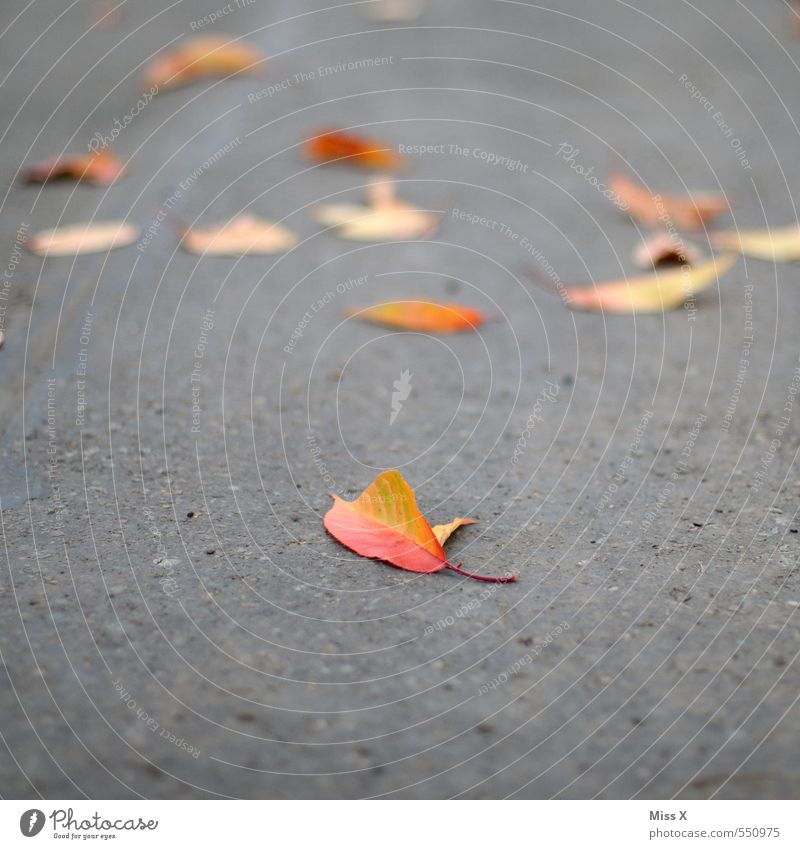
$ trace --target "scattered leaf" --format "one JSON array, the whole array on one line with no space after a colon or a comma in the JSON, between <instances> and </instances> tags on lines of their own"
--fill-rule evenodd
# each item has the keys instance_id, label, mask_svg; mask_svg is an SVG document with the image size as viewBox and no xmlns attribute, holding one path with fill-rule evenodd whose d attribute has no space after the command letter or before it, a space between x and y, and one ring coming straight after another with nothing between
<instances>
[{"instance_id":1,"label":"scattered leaf","mask_svg":"<svg viewBox=\"0 0 800 849\"><path fill-rule=\"evenodd\" d=\"M422 238L432 235L438 227L439 218L437 214L416 208L409 203L396 198L394 194L394 184L390 181L380 181L369 185L367 192L369 205L343 204L323 204L313 207L309 213L312 219L327 226L336 227L338 236L346 239L364 241L401 240Z\"/></svg>"},{"instance_id":2,"label":"scattered leaf","mask_svg":"<svg viewBox=\"0 0 800 849\"><path fill-rule=\"evenodd\" d=\"M379 140L363 136L352 132L335 130L325 130L307 141L305 147L306 157L315 162L339 162L377 170L398 170L405 165L405 158L394 152L390 146Z\"/></svg>"},{"instance_id":3,"label":"scattered leaf","mask_svg":"<svg viewBox=\"0 0 800 849\"><path fill-rule=\"evenodd\" d=\"M365 7L366 16L375 22L395 22L416 20L424 9L424 0L376 0Z\"/></svg>"},{"instance_id":4,"label":"scattered leaf","mask_svg":"<svg viewBox=\"0 0 800 849\"><path fill-rule=\"evenodd\" d=\"M25 173L26 181L32 183L43 183L60 179L69 179L88 182L97 185L110 185L124 173L125 167L121 159L108 150L99 151L53 158L33 165Z\"/></svg>"},{"instance_id":5,"label":"scattered leaf","mask_svg":"<svg viewBox=\"0 0 800 849\"><path fill-rule=\"evenodd\" d=\"M687 244L681 239L666 232L662 232L651 235L635 248L632 255L633 263L642 268L654 268L669 264L693 265L701 260L700 252L691 245Z\"/></svg>"},{"instance_id":6,"label":"scattered leaf","mask_svg":"<svg viewBox=\"0 0 800 849\"><path fill-rule=\"evenodd\" d=\"M646 227L672 226L679 230L695 231L704 229L706 225L723 213L729 210L729 204L723 195L707 193L683 197L671 195L654 195L646 188L621 172L616 172L609 178L609 186L619 199L627 205L627 211L631 217Z\"/></svg>"},{"instance_id":7,"label":"scattered leaf","mask_svg":"<svg viewBox=\"0 0 800 849\"><path fill-rule=\"evenodd\" d=\"M581 286L564 286L562 291L567 295L569 306L578 309L615 313L658 313L680 306L696 294L714 283L734 262L736 256L731 254L694 267L687 266L647 275Z\"/></svg>"},{"instance_id":8,"label":"scattered leaf","mask_svg":"<svg viewBox=\"0 0 800 849\"><path fill-rule=\"evenodd\" d=\"M710 234L710 241L715 247L735 251L750 257L777 262L791 262L800 261L800 225L791 225L771 230L720 231Z\"/></svg>"},{"instance_id":9,"label":"scattered leaf","mask_svg":"<svg viewBox=\"0 0 800 849\"><path fill-rule=\"evenodd\" d=\"M188 38L151 60L145 67L142 83L145 88L163 90L191 83L199 79L227 77L235 74L256 72L266 59L257 47L228 35L205 35Z\"/></svg>"},{"instance_id":10,"label":"scattered leaf","mask_svg":"<svg viewBox=\"0 0 800 849\"><path fill-rule=\"evenodd\" d=\"M479 310L453 303L438 303L423 301L402 301L381 304L373 307L348 310L348 314L364 320L399 329L415 331L447 334L475 330L487 320Z\"/></svg>"},{"instance_id":11,"label":"scattered leaf","mask_svg":"<svg viewBox=\"0 0 800 849\"><path fill-rule=\"evenodd\" d=\"M442 546L443 546L456 529L464 525L474 524L476 520L467 518L460 517L447 524L437 525L432 528L432 532Z\"/></svg>"},{"instance_id":12,"label":"scattered leaf","mask_svg":"<svg viewBox=\"0 0 800 849\"><path fill-rule=\"evenodd\" d=\"M477 580L503 583L515 581L515 577L488 577L467 573L447 561L442 545L428 522L418 509L413 491L398 471L390 470L380 474L356 500L349 502L333 494L333 506L324 517L324 525L328 532L343 545L362 556L382 560L405 570L420 573L432 573L447 568Z\"/></svg>"},{"instance_id":13,"label":"scattered leaf","mask_svg":"<svg viewBox=\"0 0 800 849\"><path fill-rule=\"evenodd\" d=\"M270 254L290 250L297 242L297 238L291 231L281 225L247 214L240 214L224 224L205 228L186 229L182 234L181 245L189 252L197 254L234 256L253 254Z\"/></svg>"},{"instance_id":14,"label":"scattered leaf","mask_svg":"<svg viewBox=\"0 0 800 849\"><path fill-rule=\"evenodd\" d=\"M135 225L122 221L106 221L78 224L39 232L31 237L26 243L26 247L34 254L45 256L69 256L102 252L126 246L137 240L140 231Z\"/></svg>"}]
</instances>

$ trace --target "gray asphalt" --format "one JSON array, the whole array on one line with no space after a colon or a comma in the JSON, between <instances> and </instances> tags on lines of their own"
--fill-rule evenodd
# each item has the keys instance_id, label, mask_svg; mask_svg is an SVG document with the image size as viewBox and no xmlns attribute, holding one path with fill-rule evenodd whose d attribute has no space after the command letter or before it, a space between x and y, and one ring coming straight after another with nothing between
<instances>
[{"instance_id":1,"label":"gray asphalt","mask_svg":"<svg viewBox=\"0 0 800 849\"><path fill-rule=\"evenodd\" d=\"M0 381L2 568L0 580L0 789L4 797L274 797L797 798L800 601L797 436L799 269L742 259L689 309L638 317L575 313L525 273L531 264L552 281L602 280L629 274L640 231L602 195L609 164L618 160L655 191L724 190L734 208L721 227L779 226L796 220L800 42L792 33L786 3L751 0L431 3L417 21L379 25L364 18L364 4L242 3L203 25L221 2L126 2L116 27L87 31L91 2L5 0L3 11L2 262ZM352 555L324 533L330 491L352 498L383 468L401 468L432 521L477 517L447 545L453 560L483 574L515 572L518 584L491 587L446 573L421 577ZM309 220L308 206L322 199L359 201L368 172L306 163L298 146L313 131L330 125L356 128L413 151L399 185L402 196L443 214L439 232L427 241L385 245L346 242ZM166 91L137 111L140 66L173 39L195 32L245 35L272 57L263 74ZM176 249L180 222L220 222L241 210L282 221L301 237L298 247L282 257L200 258ZM475 334L440 337L394 332L344 318L348 308L407 296L464 302L499 318ZM130 162L131 175L108 189L60 184L41 188L20 184L20 167L111 133L117 120L126 124L113 147ZM143 228L143 242L107 255L41 260L20 247L27 232L94 218L127 218ZM393 383L409 370L411 393L391 425Z\"/></svg>"}]
</instances>

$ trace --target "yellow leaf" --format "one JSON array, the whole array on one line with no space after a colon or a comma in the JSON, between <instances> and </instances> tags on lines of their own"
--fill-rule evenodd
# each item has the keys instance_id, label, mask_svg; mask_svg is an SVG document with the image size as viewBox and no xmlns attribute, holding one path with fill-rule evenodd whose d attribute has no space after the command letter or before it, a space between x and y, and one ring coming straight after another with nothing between
<instances>
[{"instance_id":1,"label":"yellow leaf","mask_svg":"<svg viewBox=\"0 0 800 849\"><path fill-rule=\"evenodd\" d=\"M721 274L731 267L736 255L728 255L694 267L684 266L675 270L658 271L654 274L597 283L585 286L564 286L570 305L578 309L617 313L657 313L678 307L699 292L716 282Z\"/></svg>"},{"instance_id":2,"label":"yellow leaf","mask_svg":"<svg viewBox=\"0 0 800 849\"><path fill-rule=\"evenodd\" d=\"M106 221L78 224L39 232L31 237L25 245L34 254L45 256L69 256L102 252L126 246L137 240L140 231L135 225L122 221Z\"/></svg>"},{"instance_id":3,"label":"yellow leaf","mask_svg":"<svg viewBox=\"0 0 800 849\"><path fill-rule=\"evenodd\" d=\"M187 84L199 79L225 77L241 73L254 73L262 68L265 58L259 49L230 35L206 35L188 38L152 59L145 67L142 81L145 88L163 90Z\"/></svg>"},{"instance_id":4,"label":"yellow leaf","mask_svg":"<svg viewBox=\"0 0 800 849\"><path fill-rule=\"evenodd\" d=\"M744 255L768 261L781 262L791 262L800 261L800 225L791 225L786 227L769 230L720 231L710 234L710 241L715 247L739 252Z\"/></svg>"},{"instance_id":5,"label":"yellow leaf","mask_svg":"<svg viewBox=\"0 0 800 849\"><path fill-rule=\"evenodd\" d=\"M381 180L370 185L367 190L368 203L364 205L348 204L321 204L313 207L309 213L313 220L326 225L336 227L338 236L349 240L372 241L416 239L432 235L438 227L439 218L436 214L413 207L410 203L396 198L394 194L394 185L391 181Z\"/></svg>"},{"instance_id":6,"label":"yellow leaf","mask_svg":"<svg viewBox=\"0 0 800 849\"><path fill-rule=\"evenodd\" d=\"M432 531L441 545L443 546L456 529L462 526L475 523L475 519L463 518L460 517L447 524L437 525L432 528Z\"/></svg>"},{"instance_id":7,"label":"yellow leaf","mask_svg":"<svg viewBox=\"0 0 800 849\"><path fill-rule=\"evenodd\" d=\"M253 254L270 254L290 250L297 242L297 238L291 231L279 224L247 214L242 214L221 225L204 228L187 229L183 234L181 244L187 251L198 254L235 256Z\"/></svg>"}]
</instances>

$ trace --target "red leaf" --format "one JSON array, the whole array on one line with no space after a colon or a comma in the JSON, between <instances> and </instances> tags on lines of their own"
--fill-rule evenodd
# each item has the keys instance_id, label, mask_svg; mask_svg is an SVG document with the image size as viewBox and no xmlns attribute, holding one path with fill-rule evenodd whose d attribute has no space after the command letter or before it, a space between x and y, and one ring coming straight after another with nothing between
<instances>
[{"instance_id":1,"label":"red leaf","mask_svg":"<svg viewBox=\"0 0 800 849\"><path fill-rule=\"evenodd\" d=\"M323 518L324 526L333 537L348 548L365 557L380 559L405 570L420 573L432 573L447 568L477 580L504 583L516 581L516 577L488 577L467 573L448 562L438 536L447 538L458 525L470 523L470 520L458 519L446 526L438 526L436 534L417 506L414 492L397 470L389 470L378 476L358 498L350 503L332 494L334 505Z\"/></svg>"}]
</instances>

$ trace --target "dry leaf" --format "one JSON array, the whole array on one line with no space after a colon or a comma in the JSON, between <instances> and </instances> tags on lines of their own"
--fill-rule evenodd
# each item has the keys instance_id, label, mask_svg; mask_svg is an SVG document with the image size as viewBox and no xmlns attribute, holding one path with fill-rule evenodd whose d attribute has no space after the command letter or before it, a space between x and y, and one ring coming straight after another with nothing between
<instances>
[{"instance_id":1,"label":"dry leaf","mask_svg":"<svg viewBox=\"0 0 800 849\"><path fill-rule=\"evenodd\" d=\"M151 60L145 67L142 81L144 87L159 90L178 87L204 78L219 78L241 73L256 73L266 59L257 47L228 35L205 35L188 38Z\"/></svg>"},{"instance_id":2,"label":"dry leaf","mask_svg":"<svg viewBox=\"0 0 800 849\"><path fill-rule=\"evenodd\" d=\"M658 313L680 306L699 292L713 284L735 262L735 255L728 255L694 267L686 266L666 271L658 271L654 274L581 286L564 286L563 290L572 308L614 313Z\"/></svg>"},{"instance_id":3,"label":"dry leaf","mask_svg":"<svg viewBox=\"0 0 800 849\"><path fill-rule=\"evenodd\" d=\"M432 528L432 532L442 546L443 546L456 529L464 525L474 524L476 520L467 518L460 517L455 519L449 523L441 525L437 525Z\"/></svg>"},{"instance_id":4,"label":"dry leaf","mask_svg":"<svg viewBox=\"0 0 800 849\"><path fill-rule=\"evenodd\" d=\"M53 158L33 165L25 173L25 181L33 183L43 183L60 179L70 179L88 182L97 185L110 185L125 172L125 167L121 159L106 149L99 151Z\"/></svg>"},{"instance_id":5,"label":"dry leaf","mask_svg":"<svg viewBox=\"0 0 800 849\"><path fill-rule=\"evenodd\" d=\"M641 244L636 247L632 254L632 261L641 268L653 268L663 265L678 264L689 265L695 264L701 260L700 252L692 246L666 232L662 232L651 235Z\"/></svg>"},{"instance_id":6,"label":"dry leaf","mask_svg":"<svg viewBox=\"0 0 800 849\"><path fill-rule=\"evenodd\" d=\"M423 332L447 334L475 330L487 320L479 310L453 303L438 303L423 301L402 301L387 303L368 308L348 310L348 314L357 318L399 329Z\"/></svg>"},{"instance_id":7,"label":"dry leaf","mask_svg":"<svg viewBox=\"0 0 800 849\"><path fill-rule=\"evenodd\" d=\"M350 503L333 494L333 506L324 517L324 526L330 534L346 547L365 557L379 559L406 570L419 573L433 573L446 568L477 580L504 583L516 581L516 577L488 577L467 573L447 561L442 544L425 518L418 509L413 491L398 471L391 470L381 473L358 498ZM465 524L470 520L457 519L450 525ZM440 533L446 533L443 529L451 526L440 526Z\"/></svg>"},{"instance_id":8,"label":"dry leaf","mask_svg":"<svg viewBox=\"0 0 800 849\"><path fill-rule=\"evenodd\" d=\"M800 226L795 225L769 230L722 231L713 233L709 236L712 245L719 248L736 251L750 257L777 262L791 262L800 261Z\"/></svg>"},{"instance_id":9,"label":"dry leaf","mask_svg":"<svg viewBox=\"0 0 800 849\"><path fill-rule=\"evenodd\" d=\"M69 256L102 252L126 246L136 241L139 236L139 229L135 225L122 221L105 221L72 225L40 232L34 235L26 242L26 246L32 253L43 256Z\"/></svg>"},{"instance_id":10,"label":"dry leaf","mask_svg":"<svg viewBox=\"0 0 800 849\"><path fill-rule=\"evenodd\" d=\"M212 227L187 229L182 233L181 244L187 251L197 254L235 256L254 254L269 254L283 252L297 244L297 238L291 231L279 224L247 214L240 214L224 224Z\"/></svg>"},{"instance_id":11,"label":"dry leaf","mask_svg":"<svg viewBox=\"0 0 800 849\"><path fill-rule=\"evenodd\" d=\"M325 130L308 140L305 145L305 154L313 162L338 162L372 169L393 171L402 168L406 159L393 151L389 145L379 140L362 136L352 132L333 130Z\"/></svg>"},{"instance_id":12,"label":"dry leaf","mask_svg":"<svg viewBox=\"0 0 800 849\"><path fill-rule=\"evenodd\" d=\"M671 226L679 230L695 231L705 229L706 225L723 213L729 210L729 205L723 195L706 193L683 197L669 195L651 194L649 190L626 175L618 172L612 175L609 180L609 187L627 206L627 213L641 224L648 227Z\"/></svg>"},{"instance_id":13,"label":"dry leaf","mask_svg":"<svg viewBox=\"0 0 800 849\"><path fill-rule=\"evenodd\" d=\"M335 226L339 236L346 239L364 241L401 240L422 238L432 235L438 227L439 215L416 208L407 202L397 199L394 194L394 184L390 181L378 181L367 189L368 205L344 204L322 204L312 208L309 214L312 219L327 226Z\"/></svg>"}]
</instances>

